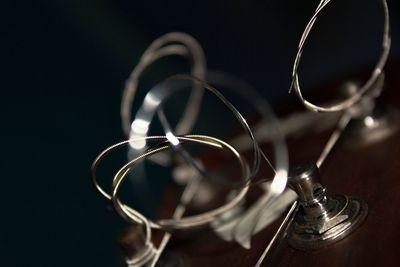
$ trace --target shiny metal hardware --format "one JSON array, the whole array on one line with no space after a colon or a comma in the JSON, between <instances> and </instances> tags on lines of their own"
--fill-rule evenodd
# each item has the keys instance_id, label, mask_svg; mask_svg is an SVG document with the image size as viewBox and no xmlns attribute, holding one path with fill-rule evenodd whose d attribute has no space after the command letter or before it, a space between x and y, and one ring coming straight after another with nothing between
<instances>
[{"instance_id":1,"label":"shiny metal hardware","mask_svg":"<svg viewBox=\"0 0 400 267\"><path fill-rule=\"evenodd\" d=\"M367 94L356 104L349 109L352 118L347 127L345 135L346 139L345 140L346 144L353 146L376 142L387 137L398 129L400 124L400 112L393 107L383 106L377 102L377 99L380 95L383 89L384 83L384 74L382 73L371 87L368 94ZM355 94L360 86L355 82L347 82L343 88L343 93L347 96Z\"/></svg>"},{"instance_id":2,"label":"shiny metal hardware","mask_svg":"<svg viewBox=\"0 0 400 267\"><path fill-rule=\"evenodd\" d=\"M346 137L345 141L347 145L354 146L372 143L376 142L385 138L389 136L398 130L400 125L400 113L397 109L389 107L377 105L370 113L355 119L351 120L348 126L346 133Z\"/></svg>"},{"instance_id":3,"label":"shiny metal hardware","mask_svg":"<svg viewBox=\"0 0 400 267\"><path fill-rule=\"evenodd\" d=\"M118 244L122 250L125 257L126 266L131 267L139 267L144 266L154 258L156 254L156 250L151 242L150 244L146 238L146 234L141 225L134 225L120 233L117 239Z\"/></svg>"},{"instance_id":4,"label":"shiny metal hardware","mask_svg":"<svg viewBox=\"0 0 400 267\"><path fill-rule=\"evenodd\" d=\"M342 195L328 195L325 188L320 184L319 170L315 164L308 164L296 167L290 175L289 182L289 187L297 193L300 207L288 232L288 242L292 247L303 250L314 249L326 246L339 240L350 234L354 230L355 230L366 217L368 210L366 203L360 200Z\"/></svg>"}]
</instances>

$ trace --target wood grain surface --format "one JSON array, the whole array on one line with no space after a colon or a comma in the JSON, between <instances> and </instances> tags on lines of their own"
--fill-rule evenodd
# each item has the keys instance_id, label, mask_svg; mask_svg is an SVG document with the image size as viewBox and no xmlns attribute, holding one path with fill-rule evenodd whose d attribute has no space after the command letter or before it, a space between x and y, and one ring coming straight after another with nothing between
<instances>
[{"instance_id":1,"label":"wood grain surface","mask_svg":"<svg viewBox=\"0 0 400 267\"><path fill-rule=\"evenodd\" d=\"M355 145L348 142L349 134L345 132L339 142L321 168L322 181L330 194L344 194L360 198L367 202L369 211L367 218L362 225L349 236L338 242L321 249L313 251L301 251L291 248L283 237L278 241L265 259L262 266L316 266L399 266L400 245L396 242L400 239L400 213L397 206L400 201L400 131L397 130L387 137L374 143ZM174 235L159 264L168 263L173 266L254 266L281 222L281 218L252 238L252 246L249 251L232 242L225 242L217 237L208 229L194 232L184 235L178 234ZM321 133L308 135L299 139L292 139L288 141L290 154L291 166L309 161L315 161L318 157L329 136L331 131L326 131ZM400 100L397 88L400 83L398 75L400 69L398 64L388 68L386 80L386 88L380 100L383 104L400 108ZM395 122L400 126L400 121ZM337 85L333 83L332 88Z\"/></svg>"}]
</instances>

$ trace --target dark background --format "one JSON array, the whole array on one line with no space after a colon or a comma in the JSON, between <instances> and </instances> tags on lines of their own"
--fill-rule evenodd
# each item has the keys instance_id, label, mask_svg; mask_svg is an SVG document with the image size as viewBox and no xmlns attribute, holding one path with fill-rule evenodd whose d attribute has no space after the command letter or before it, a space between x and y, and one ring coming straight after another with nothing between
<instances>
[{"instance_id":1,"label":"dark background","mask_svg":"<svg viewBox=\"0 0 400 267\"><path fill-rule=\"evenodd\" d=\"M15 1L3 4L1 11L2 38L1 61L3 67L1 83L2 144L1 201L2 199L0 266L112 266L116 258L115 236L122 223L103 203L89 181L89 167L95 156L106 146L123 139L119 116L119 105L123 84L142 53L152 40L169 31L182 31L191 34L203 45L210 68L227 71L243 78L255 86L275 106L288 97L291 68L299 38L306 23L319 1L278 0L226 1L117 1L95 0L43 1ZM307 88L312 88L351 72L370 69L380 52L382 20L382 10L378 0L341 1L334 2L320 22L304 55L302 83ZM390 1L393 43L390 63L399 59L399 1Z\"/></svg>"}]
</instances>

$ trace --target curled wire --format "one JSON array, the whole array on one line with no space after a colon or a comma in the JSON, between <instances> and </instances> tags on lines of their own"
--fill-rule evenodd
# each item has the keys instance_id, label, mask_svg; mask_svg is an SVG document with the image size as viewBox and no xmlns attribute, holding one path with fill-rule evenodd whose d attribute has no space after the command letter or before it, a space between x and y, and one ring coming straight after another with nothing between
<instances>
[{"instance_id":1,"label":"curled wire","mask_svg":"<svg viewBox=\"0 0 400 267\"><path fill-rule=\"evenodd\" d=\"M279 194L282 193L286 185L287 172L289 165L289 157L287 148L283 133L282 133L279 121L272 110L268 102L248 83L228 73L217 71L209 71L207 74L207 82L216 86L221 86L228 89L241 96L241 99L247 101L261 116L261 121L266 127L272 144L274 149L274 166L261 149L259 151L261 156L269 166L273 169L275 173L270 190L271 193ZM262 183L270 179L266 179L261 179L251 185Z\"/></svg>"},{"instance_id":2,"label":"curled wire","mask_svg":"<svg viewBox=\"0 0 400 267\"><path fill-rule=\"evenodd\" d=\"M215 88L203 81L189 75L177 74L168 78L162 83L155 87L146 94L143 104L139 109L132 124L133 126L133 133L130 137L134 139L147 136L150 123L157 112L162 106L163 101L178 91L187 88L188 83L193 83L197 84L214 95L231 111L233 115L238 121L253 143L253 158L254 158L250 174L245 181L239 183L238 185L242 186L254 178L258 171L260 166L260 149L246 120L236 108ZM166 120L161 118L160 122L162 123L169 141L176 147L180 144L174 138L174 134L171 132L170 127ZM132 149L143 150L145 147L145 143L132 144ZM198 169L194 160L189 160L189 164ZM184 157L184 159L189 159L188 157ZM233 184L230 186L237 186Z\"/></svg>"},{"instance_id":3,"label":"curled wire","mask_svg":"<svg viewBox=\"0 0 400 267\"><path fill-rule=\"evenodd\" d=\"M238 93L250 102L257 109L265 123L272 123L269 128L275 154L275 167L268 159L259 146L249 125L237 108L214 87L205 82L206 67L203 51L196 41L190 36L180 33L172 33L165 35L153 42L140 59L139 63L132 72L124 90L121 106L121 114L124 132L130 139L112 146L101 153L94 161L92 167L92 180L96 188L102 196L111 201L117 213L130 223L143 224L143 215L119 200L118 195L119 189L129 173L145 158L170 150L178 154L202 177L213 177L213 175L199 166L195 160L182 146L187 143L199 143L230 151L238 159L242 172L240 182L232 182L231 186L239 186L236 196L216 209L199 214L182 218L163 219L156 221L146 220L150 227L167 230L191 228L209 223L216 217L234 207L244 198L253 179L258 174L261 159L265 160L275 173L270 192L277 196L285 189L287 180L288 158L285 142L279 128L278 122L266 101L261 98L251 87L232 76L221 76L212 82L224 86ZM189 132L196 122L204 89L210 91L234 116L251 140L253 158L250 169L243 157L231 145L217 138L201 135L190 135L182 136L178 134ZM167 55L178 55L187 57L192 60L192 75L173 75L149 91L146 95L141 106L137 112L135 118L131 124L131 108L140 77L146 68L157 60ZM111 193L107 193L97 182L96 172L100 161L115 149L128 144L135 153L131 154L134 158L127 163L115 174L112 185ZM192 88L192 92L185 110L174 131L162 109L163 101L177 91L188 88ZM165 136L148 136L149 126L156 113L165 131ZM147 147L147 141L160 141L159 145ZM206 78L212 80L212 76Z\"/></svg>"},{"instance_id":4,"label":"curled wire","mask_svg":"<svg viewBox=\"0 0 400 267\"><path fill-rule=\"evenodd\" d=\"M308 109L318 112L333 112L345 110L352 106L362 98L373 86L380 75L387 60L389 54L391 42L389 28L389 14L387 2L386 0L381 0L384 13L384 22L382 48L383 49L378 61L373 70L370 77L360 89L354 94L342 101L339 101L334 104L323 107L312 103L308 101L303 97L299 83L298 70L305 42L318 17L322 11L328 4L332 0L321 0L313 15L305 28L299 43L297 54L294 62L292 74L292 82L291 89L293 88L303 105Z\"/></svg>"},{"instance_id":5,"label":"curled wire","mask_svg":"<svg viewBox=\"0 0 400 267\"><path fill-rule=\"evenodd\" d=\"M129 267L138 267L142 266L148 262L153 258L155 253L155 249L151 239L152 234L150 224L147 218L140 214L136 214L138 215L137 217L140 222L139 224L144 226L145 230L145 241L143 247L143 249L138 253L132 257L126 258L126 262Z\"/></svg>"},{"instance_id":6,"label":"curled wire","mask_svg":"<svg viewBox=\"0 0 400 267\"><path fill-rule=\"evenodd\" d=\"M240 80L235 79L230 76L220 74L217 76L220 84L232 89L253 104L262 116L265 123L270 123L269 128L274 149L275 155L275 168L268 159L259 146L247 121L231 102L227 99L214 87L204 81L188 75L177 74L168 78L162 83L157 85L146 94L143 104L139 109L132 124L134 127L132 133L131 138L143 137L147 135L150 123L158 111L160 121L164 127L165 133L175 149L180 153L187 163L206 176L211 176L202 171L193 158L187 153L179 147L179 143L174 139L174 135L168 122L162 111L162 103L169 97L177 91L185 89L190 84L198 84L218 98L221 102L233 115L252 141L253 155L253 162L249 177L244 181L234 183L230 183L230 186L243 186L247 183L251 183L253 179L257 174L260 166L260 159L265 160L275 173L273 180L273 185L271 188L271 192L278 194L282 193L286 185L287 180L288 158L285 142L279 128L278 121L269 107L268 103L259 96L249 85L239 88L241 85L247 85L243 82L233 85ZM144 143L131 147L134 149L144 149L145 144ZM265 181L257 181L259 183Z\"/></svg>"},{"instance_id":7,"label":"curled wire","mask_svg":"<svg viewBox=\"0 0 400 267\"><path fill-rule=\"evenodd\" d=\"M187 34L179 32L171 32L160 37L154 41L146 50L135 67L126 83L123 93L120 112L121 112L122 126L124 133L128 138L131 130L131 113L132 105L139 81L140 77L147 67L159 59L167 56L176 55L187 57L192 64L191 74L196 77L203 79L206 72L206 62L203 50L196 40L191 36ZM197 117L202 98L203 90L198 87L194 86L184 112L176 127L177 134L187 133L193 126Z\"/></svg>"},{"instance_id":8,"label":"curled wire","mask_svg":"<svg viewBox=\"0 0 400 267\"><path fill-rule=\"evenodd\" d=\"M143 154L137 157L126 164L117 172L113 179L112 190L111 194L107 193L97 182L97 168L102 159L114 150L124 145L138 140L127 140L111 146L102 152L95 160L92 165L92 179L93 183L102 196L113 203L115 209L119 215L129 222L139 224L143 222L141 214L137 211L123 203L120 202L117 196L120 187L127 176L126 176L133 168L137 163L152 155L164 150L172 148L166 136L149 136L141 139L160 141L165 143L158 144L155 148L150 148ZM156 222L148 220L150 226L154 228L167 230L172 229L184 229L207 224L217 216L236 206L244 197L248 190L248 186L243 186L238 192L235 197L225 204L213 210L200 214L177 219L163 219ZM228 150L235 156L239 163L242 172L241 176L244 180L248 175L248 166L246 162L236 150L224 141L209 136L195 135L188 135L186 136L177 136L178 140L183 144L188 143L197 143L210 146L221 149Z\"/></svg>"},{"instance_id":9,"label":"curled wire","mask_svg":"<svg viewBox=\"0 0 400 267\"><path fill-rule=\"evenodd\" d=\"M265 121L273 124L269 128L274 147L275 157L275 168L259 147L245 119L231 103L227 100L214 88L205 83L206 67L204 54L201 47L195 39L189 35L182 33L174 32L162 36L154 41L144 53L139 62L132 72L124 90L121 106L121 116L125 134L130 138L134 138L147 136L151 120L157 112L166 134L171 142L175 141L174 134L187 134L196 122L204 89L209 90L221 100L223 104L229 108L241 124L252 141L253 147L253 162L250 176L246 182L250 182L259 171L261 157L275 172L273 191L278 194L282 192L286 184L288 164L288 158L286 146L279 128L277 120L270 109L268 103L261 98L249 85L239 89L235 84L230 82L235 79L226 79L227 76L222 76L222 84L229 84L228 88L232 88L246 98L253 104L260 113ZM191 76L172 76L156 86L146 94L141 107L137 112L135 118L131 124L131 107L140 76L146 68L160 58L169 55L177 55L186 56L192 59L192 69ZM180 120L173 131L166 117L162 118L163 113L161 106L164 99L180 89L179 85L173 84L175 80L185 80L184 85L188 82L192 82L192 94ZM204 176L209 176L198 166L193 158L180 147L178 142L174 148L184 159L190 165ZM129 154L134 157L144 151L146 143L135 143ZM165 153L161 153L154 159L158 163L167 163L169 156ZM247 85L241 81L240 85ZM244 184L236 184L241 186Z\"/></svg>"}]
</instances>

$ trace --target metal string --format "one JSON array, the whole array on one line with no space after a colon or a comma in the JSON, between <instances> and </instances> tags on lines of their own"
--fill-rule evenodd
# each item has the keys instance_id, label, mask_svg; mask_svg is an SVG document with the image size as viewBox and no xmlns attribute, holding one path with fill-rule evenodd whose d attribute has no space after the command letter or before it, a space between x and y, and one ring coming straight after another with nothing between
<instances>
[{"instance_id":1,"label":"metal string","mask_svg":"<svg viewBox=\"0 0 400 267\"><path fill-rule=\"evenodd\" d=\"M244 186L239 191L234 198L225 204L219 207L201 214L189 216L184 218L176 219L162 219L155 222L150 221L151 225L164 230L181 229L185 229L206 224L213 220L217 216L232 208L244 198L249 188L248 186ZM134 213L132 214L122 203L118 201L117 195L122 183L126 178L127 173L140 161L147 157L166 149L171 149L169 144L153 150L150 150L124 165L115 175L113 180L112 199L113 204L117 212L127 220L136 223L137 219ZM247 163L235 149L228 144L218 139L208 136L200 136L202 135L192 136L189 135L184 137L178 137L181 142L198 142L206 145L217 146L221 146L233 153L239 162L242 172L242 179L247 178L248 172Z\"/></svg>"},{"instance_id":2,"label":"metal string","mask_svg":"<svg viewBox=\"0 0 400 267\"><path fill-rule=\"evenodd\" d=\"M332 112L336 111L347 110L361 100L369 90L374 88L374 84L379 82L379 78L381 77L383 68L387 60L390 48L389 17L389 13L386 0L382 0L383 9L385 18L384 21L383 50L381 56L368 81L353 95L352 95L346 100L337 104L325 107L314 105L303 98L298 79L298 68L304 43L316 20L318 15L321 11L331 0L321 0L313 16L306 27L300 41L293 69L292 78L292 86L300 100L306 108L316 112ZM339 139L352 117L351 113L345 111L341 116L338 122L335 130L331 135L316 163L316 164L319 169ZM266 248L257 262L255 266L258 267L261 265L276 239L284 229L284 237L294 217L295 212L298 208L298 201L295 201L292 205L286 216Z\"/></svg>"},{"instance_id":3,"label":"metal string","mask_svg":"<svg viewBox=\"0 0 400 267\"><path fill-rule=\"evenodd\" d=\"M277 230L266 248L263 252L261 256L258 260L255 266L256 267L262 266L261 265L272 246L284 228L286 224L285 231L286 232L292 221L294 217L293 214L295 214L298 209L298 203L299 202L295 201L286 215L284 219Z\"/></svg>"},{"instance_id":4,"label":"metal string","mask_svg":"<svg viewBox=\"0 0 400 267\"><path fill-rule=\"evenodd\" d=\"M118 191L128 172L140 161L151 155L167 149L172 149L165 136L150 136L143 139L154 140L163 141L165 145L163 145L154 149L150 149L143 154L137 157L126 164L118 171L113 180L112 193L110 194L105 191L97 182L97 167L104 158L114 150L124 145L128 144L135 140L127 140L111 146L102 152L95 160L92 165L92 181L96 188L105 199L112 201L117 210L117 212L127 220L134 223L141 223L140 216L137 216L138 212L122 203L117 198ZM215 217L236 205L245 195L248 190L248 186L246 186L241 188L235 197L227 203L220 207L202 214L192 216L181 219L164 219L157 222L148 221L152 228L165 229L163 230L174 229L183 229L206 224ZM225 142L213 137L198 135L189 135L185 136L179 136L177 137L183 144L189 142L202 144L229 151L238 159L242 172L242 179L245 179L248 175L248 170L247 163L235 149Z\"/></svg>"},{"instance_id":5,"label":"metal string","mask_svg":"<svg viewBox=\"0 0 400 267\"><path fill-rule=\"evenodd\" d=\"M259 169L260 163L260 149L246 120L241 114L218 90L199 79L188 75L177 74L166 79L163 83L149 91L146 95L143 104L139 109L132 124L133 125L145 124L147 126L137 130L133 129L133 134L129 137L133 138L142 137L147 135L149 128L148 126L154 117L157 111L161 106L163 101L174 93L180 90L187 89L186 85L192 83L196 83L206 90L211 92L213 94L229 109L253 142L253 156L254 160L252 166L251 173L244 183L247 183L255 176ZM165 120L161 119L161 122L168 132L173 138L173 133L169 130L169 126L165 124ZM139 150L143 150L146 146L141 146L136 149ZM193 166L196 164L190 164ZM239 185L243 185L243 181L242 183ZM135 149L135 147L131 148Z\"/></svg>"},{"instance_id":6,"label":"metal string","mask_svg":"<svg viewBox=\"0 0 400 267\"><path fill-rule=\"evenodd\" d=\"M206 72L206 62L203 50L196 40L191 36L187 34L179 32L171 32L160 37L153 42L146 50L142 56L137 66L135 67L126 83L121 102L121 117L123 130L128 138L131 130L131 113L132 105L140 77L146 68L160 58L172 55L176 55L188 57L192 64L191 74L196 77L203 79ZM182 134L188 132L194 125L202 99L203 90L193 85L193 89L188 101L186 108L181 119L178 123L176 130L178 134ZM180 43L178 45L172 43Z\"/></svg>"},{"instance_id":7,"label":"metal string","mask_svg":"<svg viewBox=\"0 0 400 267\"><path fill-rule=\"evenodd\" d=\"M228 75L219 73L216 80L220 84L228 84L228 88L235 89L235 92L242 95L252 103L263 117L265 121L273 121L272 134L275 147L277 162L281 170L285 170L285 184L280 183L280 190L275 186L275 190L271 190L276 195L282 192L286 184L287 156L286 147L279 129L277 120L270 109L268 103L260 97L253 88L238 79ZM147 119L148 123L153 115L148 116L151 109L156 110L161 123L163 125L165 133L172 134L172 129L162 109L157 106L159 104L163 101L163 97L160 97L161 94L154 91L158 88L165 88L168 86L155 86L157 87L149 91L142 106L147 113ZM202 169L198 167L192 157L182 149L178 142L171 147L182 156L185 160L188 163L202 175L207 176ZM152 261L152 266L156 263L158 258L171 237L170 233L166 233L163 239L156 255ZM183 210L185 209L185 205L182 202L177 208L173 218L179 218ZM226 99L226 103L222 98L223 103L228 106L234 114L237 113L237 117L243 117ZM276 172L274 167L263 152L260 149L258 152L271 168L275 172ZM152 99L156 105L146 105L146 99ZM189 181L188 188L193 188L190 183L193 181ZM174 91L167 88L166 91L170 93ZM186 78L196 80L192 76ZM221 99L222 95L216 95ZM141 114L141 108L137 114ZM142 119L146 116L138 117ZM202 87L206 83L202 81L203 82ZM195 82L199 82L198 78ZM157 99L153 97L157 95ZM252 143L256 143L254 139ZM249 128L249 133L252 133ZM216 89L212 88L213 90L217 91Z\"/></svg>"},{"instance_id":8,"label":"metal string","mask_svg":"<svg viewBox=\"0 0 400 267\"><path fill-rule=\"evenodd\" d=\"M146 228L146 250L138 256L127 260L128 266L140 266L151 260L151 266L155 265L158 259L168 242L171 236L167 231L158 249L155 252L151 242L151 236L150 225L155 223L151 222L138 212L121 203L118 199L117 194L117 187L122 183L124 176L130 171L131 167L136 161L141 160L148 156L166 149L171 148L167 141L167 136L156 136L154 137L145 137L147 139L163 141L166 145L154 148L151 147L146 153L133 160L120 169L113 179L113 189L111 199L115 209L122 217L130 222L145 224ZM230 149L239 160L241 163L243 174L245 177L247 168L246 169L244 163L238 152L224 142L218 139L206 136L189 136L185 137L178 137L182 143L191 142L205 144L222 149ZM190 202L201 180L201 176L197 176L190 180L181 197L180 203L176 209L173 216L174 219L180 219L184 212L187 204ZM108 154L113 150L120 146L130 142L133 140L128 140L112 146L103 151L96 159L92 166L92 179L96 187L101 194L109 200L109 195L98 185L96 177L96 170L98 165L104 156ZM241 194L239 201L243 198L245 194ZM122 176L117 175L122 172ZM246 189L241 191L247 192ZM235 203L232 207L236 205Z\"/></svg>"},{"instance_id":9,"label":"metal string","mask_svg":"<svg viewBox=\"0 0 400 267\"><path fill-rule=\"evenodd\" d=\"M205 60L201 48L194 39L180 33L171 33L155 41L143 55L138 65L133 71L125 89L121 107L121 115L123 119L123 127L126 134L130 131L130 114L131 106L138 82L139 77L146 67L158 59L165 56L174 54L177 55L186 56L191 52L195 62L191 73L201 78L205 72ZM380 74L383 67L386 61L390 44L388 20L388 13L386 1L382 0L384 8L385 16L384 38L383 45L383 53L370 78L357 94L350 97L341 103L326 108L317 106L307 101L302 97L298 79L297 71L302 52L303 46L316 20L319 13L331 0L322 0L318 6L315 13L311 19L304 32L300 41L298 53L295 60L293 75L293 87L296 93L306 107L315 111L336 111L346 109L358 101L368 90ZM190 80L197 85L201 82L201 86L195 86L186 109L181 120L178 124L177 128L177 132L186 132L190 130L195 122L198 112L203 91L201 87L211 90L235 115L245 129L252 140L255 160L249 178L253 178L258 171L260 158L261 156L276 173L275 168L261 150L252 133L246 121L236 108L228 101L215 89L198 79L185 77L177 74L174 78ZM165 146L154 150L149 150L141 156L133 160L123 167L117 174L114 179L113 186L113 197L111 197L115 206L131 215L134 214L131 209L119 202L116 196L118 187L122 182L124 178L136 161L141 159L145 154L152 155L172 146ZM332 135L316 164L320 166L338 139L342 131L345 127L350 119L349 114L344 114L339 122L338 127ZM180 202L181 208L178 207L174 216L179 217L183 214L185 204ZM96 187L104 197L110 198L105 191L97 184L95 178L93 178ZM179 141L179 137L173 135L170 127L166 127L166 117L163 124L165 129L169 129L168 133L170 133ZM178 42L181 41L184 45L171 44L168 46L162 47L169 42ZM189 163L194 162L190 155L183 157ZM248 187L248 181L245 182L244 188ZM139 216L135 216L135 222L138 221ZM167 136L167 139L170 143L172 139ZM180 154L184 155L181 150L177 150ZM286 180L283 185L282 190L285 188ZM257 107L263 106L261 105L254 105ZM142 140L149 140L146 137Z\"/></svg>"},{"instance_id":10,"label":"metal string","mask_svg":"<svg viewBox=\"0 0 400 267\"><path fill-rule=\"evenodd\" d=\"M337 124L337 126L333 133L331 135L323 150L318 159L316 163L316 164L319 169L339 139L343 132L346 127L352 118L351 114L347 113L349 112L344 112L340 118Z\"/></svg>"},{"instance_id":11,"label":"metal string","mask_svg":"<svg viewBox=\"0 0 400 267\"><path fill-rule=\"evenodd\" d=\"M252 141L253 151L253 163L250 175L244 183L249 183L257 175L260 164L262 158L272 169L275 173L273 180L274 185L273 190L276 194L280 194L284 189L286 184L288 163L288 158L286 146L278 125L277 119L273 114L265 100L258 96L254 89L246 85L241 88L238 85L232 86L238 79L234 79L226 74L224 76L218 75L219 78L211 81L217 83L224 85L242 96L255 106L257 111L261 114L265 122L270 122L268 129L271 135L272 143L274 147L276 167L274 167L260 148L246 120L233 104L222 95L216 88L201 80L191 76L178 74L167 78L163 83L158 85L149 91L146 95L143 104L139 109L132 124L135 125L143 124L145 127L134 129L131 135L131 138L141 137L146 136L149 129L148 126L152 120L156 112L161 110L161 106L164 100L177 91L187 88L186 85L199 83L205 89L214 95L230 110ZM173 138L171 127L162 112L158 112L159 118L164 128L165 133ZM191 165L196 168L196 164L189 156L183 158ZM244 186L243 182L235 184L231 184L231 186ZM179 143L176 143L174 147L179 148ZM144 145L136 149L144 149ZM240 82L241 87L245 82ZM257 183L265 181L258 181Z\"/></svg>"},{"instance_id":12,"label":"metal string","mask_svg":"<svg viewBox=\"0 0 400 267\"><path fill-rule=\"evenodd\" d=\"M304 106L308 109L319 112L331 112L342 111L349 108L361 99L369 90L377 80L381 74L388 57L390 49L391 41L389 27L389 15L388 6L386 0L381 0L384 14L384 22L382 48L383 49L379 59L372 72L370 77L360 89L354 94L342 101L338 101L334 104L323 106L319 106L308 101L303 97L300 86L298 74L298 70L305 42L320 13L331 0L321 0L321 1L306 27L300 40L296 57L294 62L292 74L292 83L289 92L293 89Z\"/></svg>"}]
</instances>

